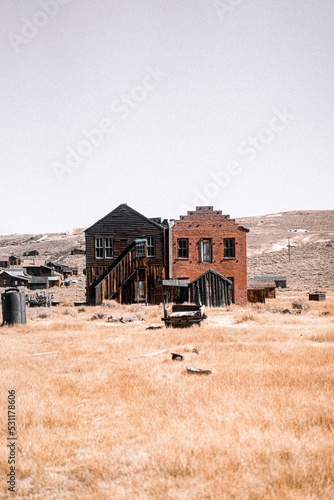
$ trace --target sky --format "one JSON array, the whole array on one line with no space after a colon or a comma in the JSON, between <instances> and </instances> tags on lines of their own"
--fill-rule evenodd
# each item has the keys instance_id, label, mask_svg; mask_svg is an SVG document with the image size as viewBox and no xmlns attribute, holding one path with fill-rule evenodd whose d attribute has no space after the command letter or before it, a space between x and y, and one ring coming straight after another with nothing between
<instances>
[{"instance_id":1,"label":"sky","mask_svg":"<svg viewBox=\"0 0 334 500\"><path fill-rule=\"evenodd\" d=\"M0 198L0 234L60 232L91 225L124 202L148 217L176 218L199 205L210 205L234 218L297 210L333 210L334 103L334 0L46 0L0 0L0 134L1 193Z\"/></svg>"}]
</instances>

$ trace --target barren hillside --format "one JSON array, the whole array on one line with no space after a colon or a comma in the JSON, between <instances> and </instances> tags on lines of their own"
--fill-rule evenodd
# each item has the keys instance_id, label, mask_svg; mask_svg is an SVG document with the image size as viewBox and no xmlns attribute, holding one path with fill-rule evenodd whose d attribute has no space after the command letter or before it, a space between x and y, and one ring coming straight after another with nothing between
<instances>
[{"instance_id":1,"label":"barren hillside","mask_svg":"<svg viewBox=\"0 0 334 500\"><path fill-rule=\"evenodd\" d=\"M292 211L255 217L249 217L238 219L241 224L250 229L248 236L248 274L286 274L289 288L295 290L334 290L334 211ZM289 243L291 245L289 262Z\"/></svg>"}]
</instances>

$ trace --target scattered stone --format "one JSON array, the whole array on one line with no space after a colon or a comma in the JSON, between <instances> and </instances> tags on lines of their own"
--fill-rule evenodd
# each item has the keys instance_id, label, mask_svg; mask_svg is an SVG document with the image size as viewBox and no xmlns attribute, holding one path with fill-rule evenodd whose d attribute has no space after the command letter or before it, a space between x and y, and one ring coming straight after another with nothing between
<instances>
[{"instance_id":1,"label":"scattered stone","mask_svg":"<svg viewBox=\"0 0 334 500\"><path fill-rule=\"evenodd\" d=\"M172 359L173 360L183 361L184 359L184 357L180 354L175 353L171 353Z\"/></svg>"},{"instance_id":2,"label":"scattered stone","mask_svg":"<svg viewBox=\"0 0 334 500\"><path fill-rule=\"evenodd\" d=\"M199 368L191 367L187 367L187 372L191 374L210 374L213 372L209 370L204 370Z\"/></svg>"}]
</instances>

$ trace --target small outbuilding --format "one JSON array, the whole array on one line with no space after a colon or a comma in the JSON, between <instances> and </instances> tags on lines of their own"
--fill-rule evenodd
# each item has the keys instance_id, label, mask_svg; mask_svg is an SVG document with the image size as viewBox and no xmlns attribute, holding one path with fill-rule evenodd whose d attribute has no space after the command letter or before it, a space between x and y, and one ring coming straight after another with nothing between
<instances>
[{"instance_id":1,"label":"small outbuilding","mask_svg":"<svg viewBox=\"0 0 334 500\"><path fill-rule=\"evenodd\" d=\"M264 304L266 298L276 298L276 284L274 280L261 280L249 279L248 282L247 294L248 302L255 303L259 302Z\"/></svg>"},{"instance_id":2,"label":"small outbuilding","mask_svg":"<svg viewBox=\"0 0 334 500\"><path fill-rule=\"evenodd\" d=\"M189 284L189 295L190 301L200 305L204 305L210 307L224 307L229 305L232 303L233 291L233 282L213 269L210 269L199 276Z\"/></svg>"},{"instance_id":3,"label":"small outbuilding","mask_svg":"<svg viewBox=\"0 0 334 500\"><path fill-rule=\"evenodd\" d=\"M0 287L10 287L25 286L29 284L31 279L31 276L27 274L24 269L7 269L0 272Z\"/></svg>"},{"instance_id":4,"label":"small outbuilding","mask_svg":"<svg viewBox=\"0 0 334 500\"><path fill-rule=\"evenodd\" d=\"M316 301L322 301L326 300L326 294L323 292L316 292L312 293L309 293L309 300Z\"/></svg>"}]
</instances>

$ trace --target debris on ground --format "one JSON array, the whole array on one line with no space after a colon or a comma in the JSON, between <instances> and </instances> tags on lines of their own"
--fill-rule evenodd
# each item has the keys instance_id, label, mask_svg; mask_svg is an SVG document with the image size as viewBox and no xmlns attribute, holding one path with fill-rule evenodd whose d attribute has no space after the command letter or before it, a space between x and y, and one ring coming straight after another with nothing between
<instances>
[{"instance_id":1,"label":"debris on ground","mask_svg":"<svg viewBox=\"0 0 334 500\"><path fill-rule=\"evenodd\" d=\"M171 352L172 360L183 361L184 359L184 357L180 354L176 353L172 353Z\"/></svg>"},{"instance_id":2,"label":"debris on ground","mask_svg":"<svg viewBox=\"0 0 334 500\"><path fill-rule=\"evenodd\" d=\"M210 370L204 370L199 368L191 367L187 367L187 372L191 374L210 374L213 372Z\"/></svg>"},{"instance_id":3,"label":"debris on ground","mask_svg":"<svg viewBox=\"0 0 334 500\"><path fill-rule=\"evenodd\" d=\"M146 329L147 330L151 330L162 329L162 326L160 325L151 324L153 325L149 325Z\"/></svg>"}]
</instances>

